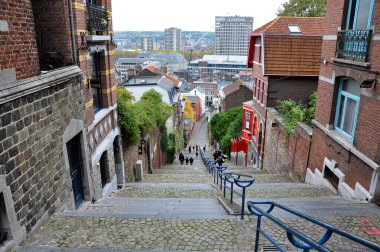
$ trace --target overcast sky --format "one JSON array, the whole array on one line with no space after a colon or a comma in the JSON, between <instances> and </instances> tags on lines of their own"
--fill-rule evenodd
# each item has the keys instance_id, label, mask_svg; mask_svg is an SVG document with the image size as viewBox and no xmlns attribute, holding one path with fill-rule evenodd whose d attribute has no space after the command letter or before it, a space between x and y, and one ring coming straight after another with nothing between
<instances>
[{"instance_id":1,"label":"overcast sky","mask_svg":"<svg viewBox=\"0 0 380 252\"><path fill-rule=\"evenodd\" d=\"M113 27L114 31L164 31L165 28L174 27L180 28L184 31L214 31L215 20L215 16L237 15L242 16L254 16L253 28L257 28L275 18L277 9L287 0L191 0L187 1L179 0L146 0L142 1L118 0L112 0Z\"/></svg>"}]
</instances>

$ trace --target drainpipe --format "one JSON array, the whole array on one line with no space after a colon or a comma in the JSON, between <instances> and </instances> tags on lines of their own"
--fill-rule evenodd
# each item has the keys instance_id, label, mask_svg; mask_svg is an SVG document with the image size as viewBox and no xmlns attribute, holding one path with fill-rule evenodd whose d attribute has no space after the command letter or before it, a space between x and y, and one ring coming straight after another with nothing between
<instances>
[{"instance_id":1,"label":"drainpipe","mask_svg":"<svg viewBox=\"0 0 380 252\"><path fill-rule=\"evenodd\" d=\"M76 66L77 65L77 61L76 46L75 40L74 27L73 10L72 0L68 0L69 2L69 8L70 24L70 28L72 40L72 44L73 62Z\"/></svg>"}]
</instances>

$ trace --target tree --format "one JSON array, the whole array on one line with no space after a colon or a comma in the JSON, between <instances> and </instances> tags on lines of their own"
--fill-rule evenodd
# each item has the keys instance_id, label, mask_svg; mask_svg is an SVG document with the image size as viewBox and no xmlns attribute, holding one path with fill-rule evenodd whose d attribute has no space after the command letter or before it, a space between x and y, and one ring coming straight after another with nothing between
<instances>
[{"instance_id":1,"label":"tree","mask_svg":"<svg viewBox=\"0 0 380 252\"><path fill-rule=\"evenodd\" d=\"M191 104L190 100L185 96L184 97L185 101L184 114L184 118L186 119L190 119L188 120L194 121L194 112L192 107Z\"/></svg>"},{"instance_id":2,"label":"tree","mask_svg":"<svg viewBox=\"0 0 380 252\"><path fill-rule=\"evenodd\" d=\"M279 16L286 16L307 17L318 17L325 16L326 0L288 0L290 1L286 2L278 9L277 14Z\"/></svg>"},{"instance_id":3,"label":"tree","mask_svg":"<svg viewBox=\"0 0 380 252\"><path fill-rule=\"evenodd\" d=\"M134 98L131 93L126 90L126 89L122 87L118 87L117 90L118 117L118 124L121 130L121 134L125 142L132 145L136 144L140 139L140 132L139 128L138 115L133 107Z\"/></svg>"},{"instance_id":4,"label":"tree","mask_svg":"<svg viewBox=\"0 0 380 252\"><path fill-rule=\"evenodd\" d=\"M235 138L241 135L241 127L243 110L242 107L236 107L232 108L225 112L216 114L212 118L210 123L211 127L212 139L220 142L220 146L223 152L229 153L231 143L231 139Z\"/></svg>"}]
</instances>

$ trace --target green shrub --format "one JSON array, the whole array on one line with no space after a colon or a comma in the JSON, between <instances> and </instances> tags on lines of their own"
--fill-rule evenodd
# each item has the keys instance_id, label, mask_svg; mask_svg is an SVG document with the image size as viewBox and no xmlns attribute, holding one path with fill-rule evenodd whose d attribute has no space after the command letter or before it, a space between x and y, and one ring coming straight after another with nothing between
<instances>
[{"instance_id":1,"label":"green shrub","mask_svg":"<svg viewBox=\"0 0 380 252\"><path fill-rule=\"evenodd\" d=\"M315 113L316 99L317 96L315 91L309 96L309 101L307 105L299 104L294 101L290 99L282 101L277 105L277 110L284 120L284 128L286 135L295 134L295 130L296 128L297 122L302 122L312 127L312 121Z\"/></svg>"}]
</instances>

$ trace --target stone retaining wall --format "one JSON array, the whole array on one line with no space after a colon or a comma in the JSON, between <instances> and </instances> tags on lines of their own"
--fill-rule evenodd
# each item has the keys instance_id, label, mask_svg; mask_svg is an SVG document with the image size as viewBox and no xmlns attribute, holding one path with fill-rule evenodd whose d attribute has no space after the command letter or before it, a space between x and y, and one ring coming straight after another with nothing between
<instances>
[{"instance_id":1,"label":"stone retaining wall","mask_svg":"<svg viewBox=\"0 0 380 252\"><path fill-rule=\"evenodd\" d=\"M295 178L296 180L304 182L310 153L309 152L312 135L312 129L308 126L302 123L297 123L296 131L294 135L286 135L282 123L282 119L274 108L269 108L267 113L266 134L263 168L271 172L287 173Z\"/></svg>"}]
</instances>

